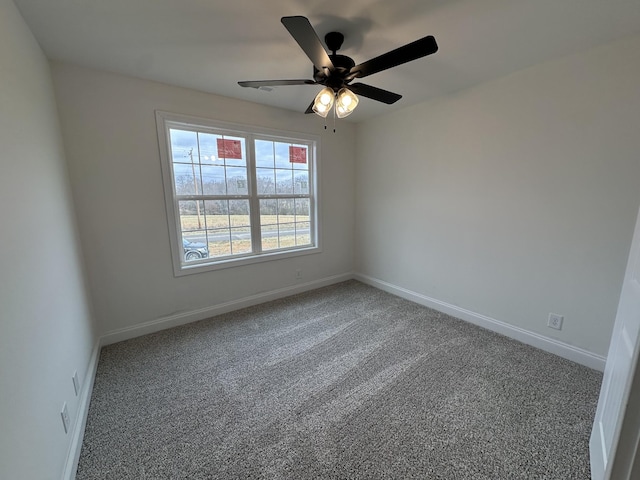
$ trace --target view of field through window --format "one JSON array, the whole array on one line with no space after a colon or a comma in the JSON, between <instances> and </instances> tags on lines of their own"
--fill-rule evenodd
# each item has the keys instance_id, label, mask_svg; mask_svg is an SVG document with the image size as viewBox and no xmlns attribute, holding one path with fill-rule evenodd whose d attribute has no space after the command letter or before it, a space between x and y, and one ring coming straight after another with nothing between
<instances>
[{"instance_id":1,"label":"view of field through window","mask_svg":"<svg viewBox=\"0 0 640 480\"><path fill-rule=\"evenodd\" d=\"M263 139L248 140L243 137L169 128L174 188L184 252L184 262L193 262L204 259L246 255L282 249L312 245L310 216L311 208L308 146ZM253 225L257 232L252 235L252 208L257 210L260 225ZM247 151L249 145L253 152ZM257 245L252 242L258 239Z\"/></svg>"}]
</instances>

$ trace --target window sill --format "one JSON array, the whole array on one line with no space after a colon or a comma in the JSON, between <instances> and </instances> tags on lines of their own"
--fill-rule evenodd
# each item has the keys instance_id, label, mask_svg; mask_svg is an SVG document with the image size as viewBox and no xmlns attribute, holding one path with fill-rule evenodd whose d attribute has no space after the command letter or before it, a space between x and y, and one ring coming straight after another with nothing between
<instances>
[{"instance_id":1,"label":"window sill","mask_svg":"<svg viewBox=\"0 0 640 480\"><path fill-rule=\"evenodd\" d=\"M237 258L233 258L222 260L213 260L209 262L199 263L191 265L174 265L174 276L177 277L207 272L271 261L280 260L295 257L320 253L322 252L321 247L315 246L314 247L300 248L293 250L284 250Z\"/></svg>"}]
</instances>

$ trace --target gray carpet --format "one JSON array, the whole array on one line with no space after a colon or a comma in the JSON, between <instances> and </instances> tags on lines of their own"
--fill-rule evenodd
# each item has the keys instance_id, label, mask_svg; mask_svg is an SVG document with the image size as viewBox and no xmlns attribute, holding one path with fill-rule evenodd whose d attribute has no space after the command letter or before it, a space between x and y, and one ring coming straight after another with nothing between
<instances>
[{"instance_id":1,"label":"gray carpet","mask_svg":"<svg viewBox=\"0 0 640 480\"><path fill-rule=\"evenodd\" d=\"M600 373L354 281L335 285L102 348L77 475L77 479L311 479L386 479L589 479L588 441L602 377Z\"/></svg>"}]
</instances>

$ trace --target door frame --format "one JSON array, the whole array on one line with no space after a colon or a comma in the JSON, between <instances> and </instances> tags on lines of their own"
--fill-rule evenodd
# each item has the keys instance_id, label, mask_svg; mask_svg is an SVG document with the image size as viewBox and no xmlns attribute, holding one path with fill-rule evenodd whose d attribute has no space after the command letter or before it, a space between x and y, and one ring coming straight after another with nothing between
<instances>
[{"instance_id":1,"label":"door frame","mask_svg":"<svg viewBox=\"0 0 640 480\"><path fill-rule=\"evenodd\" d=\"M630 314L633 320L640 323L640 311L636 311L637 303L634 299L638 297L640 288L640 210L639 210L621 292L619 305L611 340L596 414L589 444L592 480L625 480L633 478L640 478L640 328L629 336L626 327L626 320ZM607 403L612 389L622 389L621 397L614 396L613 400L619 398L621 402L613 407L619 410L614 420L615 424L611 444L608 451L606 445L603 418L607 408L611 408ZM624 362L619 369L618 362L622 348L631 353L628 362ZM630 302L631 312L625 302ZM625 374L626 378L620 378L620 374Z\"/></svg>"}]
</instances>

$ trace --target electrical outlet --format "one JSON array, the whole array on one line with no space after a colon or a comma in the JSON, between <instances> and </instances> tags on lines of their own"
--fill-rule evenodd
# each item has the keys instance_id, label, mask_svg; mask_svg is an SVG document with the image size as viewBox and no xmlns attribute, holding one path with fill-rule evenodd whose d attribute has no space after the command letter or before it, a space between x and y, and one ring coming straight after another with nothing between
<instances>
[{"instance_id":1,"label":"electrical outlet","mask_svg":"<svg viewBox=\"0 0 640 480\"><path fill-rule=\"evenodd\" d=\"M302 278L302 270L298 269L297 271L296 269L296 274L295 276L296 280L301 280Z\"/></svg>"},{"instance_id":2,"label":"electrical outlet","mask_svg":"<svg viewBox=\"0 0 640 480\"><path fill-rule=\"evenodd\" d=\"M562 330L562 327L564 316L553 313L550 313L548 319L548 327L559 330Z\"/></svg>"},{"instance_id":3,"label":"electrical outlet","mask_svg":"<svg viewBox=\"0 0 640 480\"><path fill-rule=\"evenodd\" d=\"M66 433L68 433L70 426L70 419L66 402L64 402L63 407L61 413L62 420L65 432Z\"/></svg>"},{"instance_id":4,"label":"electrical outlet","mask_svg":"<svg viewBox=\"0 0 640 480\"><path fill-rule=\"evenodd\" d=\"M72 378L73 384L74 385L75 395L78 396L80 391L80 386L77 371L75 371Z\"/></svg>"}]
</instances>

